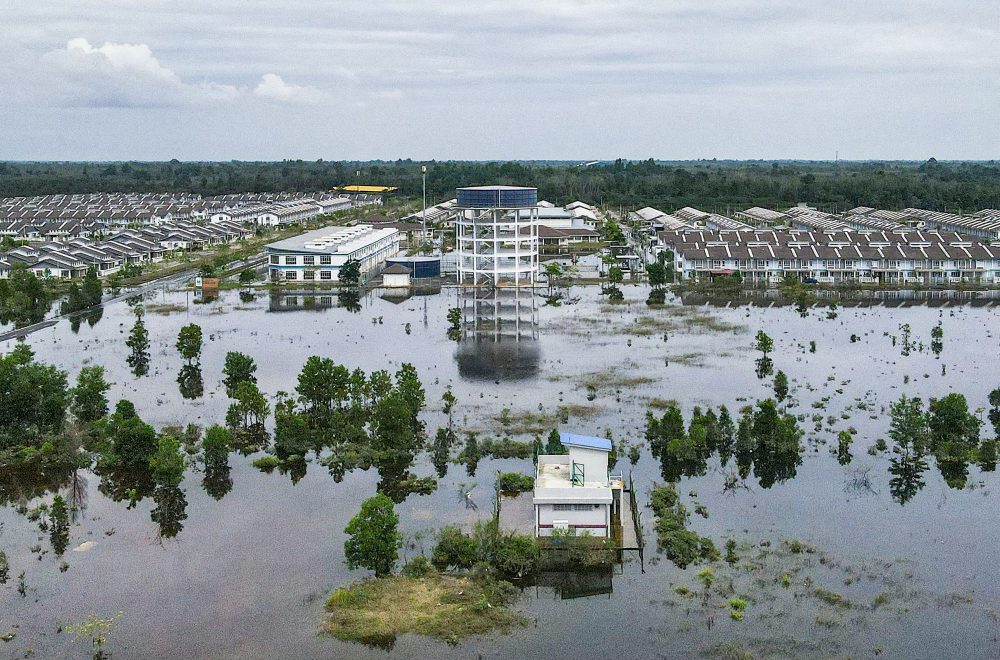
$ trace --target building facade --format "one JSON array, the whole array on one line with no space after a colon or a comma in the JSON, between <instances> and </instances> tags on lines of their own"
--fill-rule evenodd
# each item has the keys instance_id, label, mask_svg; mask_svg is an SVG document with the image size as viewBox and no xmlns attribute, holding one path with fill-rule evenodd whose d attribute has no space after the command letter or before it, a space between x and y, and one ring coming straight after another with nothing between
<instances>
[{"instance_id":1,"label":"building facade","mask_svg":"<svg viewBox=\"0 0 1000 660\"><path fill-rule=\"evenodd\" d=\"M777 283L788 277L820 283L899 284L953 284L966 283L1000 284L1000 245L985 243L956 233L930 230L899 229L892 231L734 231L730 232L688 231L661 232L658 236L662 245L674 253L673 268L684 279L702 279L739 272L745 280L755 283Z\"/></svg>"},{"instance_id":2,"label":"building facade","mask_svg":"<svg viewBox=\"0 0 1000 660\"><path fill-rule=\"evenodd\" d=\"M309 281L331 282L338 281L340 269L351 259L360 262L362 276L368 275L381 268L387 259L397 255L399 250L398 231L393 228L376 229L369 224L343 227L327 227L267 245L265 249L268 256L269 272L272 281Z\"/></svg>"},{"instance_id":3,"label":"building facade","mask_svg":"<svg viewBox=\"0 0 1000 660\"><path fill-rule=\"evenodd\" d=\"M569 453L560 455L538 455L537 460L535 484L533 497L536 536L548 537L559 533L574 536L610 537L612 532L613 516L620 511L623 484L621 476L609 474L608 456L612 448L610 440L560 432L560 440Z\"/></svg>"},{"instance_id":4,"label":"building facade","mask_svg":"<svg viewBox=\"0 0 1000 660\"><path fill-rule=\"evenodd\" d=\"M537 281L539 254L537 188L500 186L458 188L455 221L457 268L459 284L484 285L532 285Z\"/></svg>"}]
</instances>

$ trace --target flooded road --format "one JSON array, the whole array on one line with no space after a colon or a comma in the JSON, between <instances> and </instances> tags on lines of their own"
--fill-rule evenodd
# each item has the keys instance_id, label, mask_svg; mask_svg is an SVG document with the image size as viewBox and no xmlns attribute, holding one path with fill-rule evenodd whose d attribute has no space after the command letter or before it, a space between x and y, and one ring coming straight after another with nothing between
<instances>
[{"instance_id":1,"label":"flooded road","mask_svg":"<svg viewBox=\"0 0 1000 660\"><path fill-rule=\"evenodd\" d=\"M223 423L229 400L220 381L225 352L239 350L256 359L258 383L264 393L293 392L301 366L311 354L330 358L352 369L395 371L405 361L416 366L427 392L429 434L445 422L439 399L449 384L457 397L456 431L529 441L559 421L560 430L612 437L640 448L636 464L622 454L614 471L632 472L641 505L663 472L643 439L646 411L676 400L689 420L692 408L725 405L732 412L772 395L771 380L756 377L753 335L762 329L774 339L773 365L787 374L806 449L790 476L770 484L751 472L734 487L734 465L712 456L702 476L682 478L678 488L687 503L704 505L709 517L692 515L689 526L721 548L732 538L749 564L729 570L723 561L714 570L749 602L743 622L679 593L677 587L698 588L697 566L680 569L656 552L651 510L644 510L645 562L630 554L623 565L578 591L529 586L516 606L534 623L507 636L462 641L457 647L405 635L389 653L395 657L579 657L596 653L642 657L677 657L747 651L760 657L997 657L1000 587L994 562L998 537L996 474L972 463L958 488L946 484L933 460L906 502L891 481L892 450L867 451L888 433L888 407L904 393L925 399L961 391L973 410L988 407L987 394L1000 384L1000 361L994 356L1000 308L970 304L840 307L832 315L817 306L803 317L791 306L684 304L668 295L665 307L646 307L646 287L624 286L625 303L608 305L597 287L571 287L556 307L540 291L489 295L447 288L421 296L378 290L363 295L357 313L338 305L337 293L316 295L225 292L215 302L164 289L142 294L151 344L151 372L136 379L126 364L125 338L135 318L126 303L109 304L94 325L59 322L26 338L39 360L67 370L71 381L86 364L104 365L113 384L108 399L128 398L153 426ZM92 540L93 548L65 553L65 573L27 512L51 494L25 500L23 485L5 484L0 512L0 545L9 557L11 580L0 588L0 632L17 631L3 649L18 658L31 648L37 657L87 657L88 647L58 630L92 613L124 612L110 645L117 657L174 658L317 657L385 657L385 652L316 635L327 591L364 575L344 566L344 527L381 478L375 470L348 472L339 483L314 460L303 475L259 472L248 457L233 453L230 490L216 498L205 491L202 473L190 468L181 486L185 505L173 509L179 533L163 539L150 515L159 503L146 496L132 508L101 493L99 476L85 470L59 489L81 507L71 530L71 548ZM434 545L433 530L449 523L467 525L488 516L496 471L533 472L531 459L483 459L473 473L454 462L432 495L411 495L398 506L410 556ZM201 360L205 395L188 401L178 393L177 331L187 323L199 323L206 338ZM851 462L837 461L837 431L855 429ZM457 306L464 316L457 340L448 337L447 311ZM930 351L931 329L940 322L944 338L940 357ZM411 470L419 477L435 475L426 453ZM914 350L901 354L901 324L909 324ZM789 540L808 545L810 552L793 552ZM823 597L828 591L841 594L848 605ZM27 594L16 591L22 570Z\"/></svg>"}]
</instances>

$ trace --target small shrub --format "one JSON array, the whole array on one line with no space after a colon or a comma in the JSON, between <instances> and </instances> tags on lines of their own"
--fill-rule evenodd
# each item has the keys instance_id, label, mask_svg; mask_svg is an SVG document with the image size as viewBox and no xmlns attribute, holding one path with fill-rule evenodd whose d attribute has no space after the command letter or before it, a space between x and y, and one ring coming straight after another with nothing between
<instances>
[{"instance_id":1,"label":"small shrub","mask_svg":"<svg viewBox=\"0 0 1000 660\"><path fill-rule=\"evenodd\" d=\"M432 574L435 570L430 560L422 554L415 557L404 565L402 572L403 576L414 578L422 578Z\"/></svg>"},{"instance_id":2,"label":"small shrub","mask_svg":"<svg viewBox=\"0 0 1000 660\"><path fill-rule=\"evenodd\" d=\"M265 455L254 460L252 464L254 467L266 472L270 472L279 466L280 462L275 456L269 455Z\"/></svg>"},{"instance_id":3,"label":"small shrub","mask_svg":"<svg viewBox=\"0 0 1000 660\"><path fill-rule=\"evenodd\" d=\"M476 562L478 558L477 546L475 540L470 536L465 534L456 526L446 526L439 531L438 542L433 551L431 562L438 570L447 570L451 568L464 569L470 569Z\"/></svg>"},{"instance_id":4,"label":"small shrub","mask_svg":"<svg viewBox=\"0 0 1000 660\"><path fill-rule=\"evenodd\" d=\"M502 473L498 478L499 487L502 492L507 493L518 493L530 491L534 488L534 477L514 472Z\"/></svg>"}]
</instances>

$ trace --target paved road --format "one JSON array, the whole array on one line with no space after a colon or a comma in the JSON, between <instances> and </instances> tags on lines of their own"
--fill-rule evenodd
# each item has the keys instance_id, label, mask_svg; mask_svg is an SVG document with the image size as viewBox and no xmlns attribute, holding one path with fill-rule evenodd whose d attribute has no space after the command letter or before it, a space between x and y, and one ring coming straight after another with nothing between
<instances>
[{"instance_id":1,"label":"paved road","mask_svg":"<svg viewBox=\"0 0 1000 660\"><path fill-rule=\"evenodd\" d=\"M102 302L104 306L119 302L136 295L141 295L151 290L180 285L193 277L198 273L198 269L190 269L181 272L159 278L121 293ZM32 333L51 327L63 319L67 319L86 314L88 310L83 310L69 314L56 316L38 323L0 333L0 342L27 336ZM249 259L228 265L226 270L231 270L257 266L265 262L267 257L257 256Z\"/></svg>"}]
</instances>

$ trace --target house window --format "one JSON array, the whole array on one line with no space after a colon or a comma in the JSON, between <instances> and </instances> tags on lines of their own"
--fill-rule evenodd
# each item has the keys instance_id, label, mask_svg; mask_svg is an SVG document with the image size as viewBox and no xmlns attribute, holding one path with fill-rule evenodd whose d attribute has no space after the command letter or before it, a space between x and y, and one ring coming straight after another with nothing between
<instances>
[{"instance_id":1,"label":"house window","mask_svg":"<svg viewBox=\"0 0 1000 660\"><path fill-rule=\"evenodd\" d=\"M332 257L328 255L321 255L320 258L320 264L323 265L331 265L332 263Z\"/></svg>"},{"instance_id":2,"label":"house window","mask_svg":"<svg viewBox=\"0 0 1000 660\"><path fill-rule=\"evenodd\" d=\"M272 255L270 258L270 263L274 265L276 265L280 264L280 257L276 255Z\"/></svg>"},{"instance_id":3,"label":"house window","mask_svg":"<svg viewBox=\"0 0 1000 660\"><path fill-rule=\"evenodd\" d=\"M297 261L297 258L293 256L286 256L285 259L285 264L288 265L296 265Z\"/></svg>"},{"instance_id":4,"label":"house window","mask_svg":"<svg viewBox=\"0 0 1000 660\"><path fill-rule=\"evenodd\" d=\"M573 504L573 509L577 511L588 511L599 508L601 505L581 504Z\"/></svg>"},{"instance_id":5,"label":"house window","mask_svg":"<svg viewBox=\"0 0 1000 660\"><path fill-rule=\"evenodd\" d=\"M315 272L311 270L307 270L303 272L303 279L306 280L314 280L315 278Z\"/></svg>"},{"instance_id":6,"label":"house window","mask_svg":"<svg viewBox=\"0 0 1000 660\"><path fill-rule=\"evenodd\" d=\"M288 280L296 280L298 279L297 274L298 276L297 272L293 271L287 271L285 274L285 279Z\"/></svg>"},{"instance_id":7,"label":"house window","mask_svg":"<svg viewBox=\"0 0 1000 660\"><path fill-rule=\"evenodd\" d=\"M303 259L303 264L306 265L314 265L314 257L310 255L311 256L304 256Z\"/></svg>"},{"instance_id":8,"label":"house window","mask_svg":"<svg viewBox=\"0 0 1000 660\"><path fill-rule=\"evenodd\" d=\"M323 280L331 280L332 278L332 272L328 270L322 270L324 271L320 271L320 279Z\"/></svg>"},{"instance_id":9,"label":"house window","mask_svg":"<svg viewBox=\"0 0 1000 660\"><path fill-rule=\"evenodd\" d=\"M573 505L569 504L553 504L553 511L569 511L573 510Z\"/></svg>"}]
</instances>

